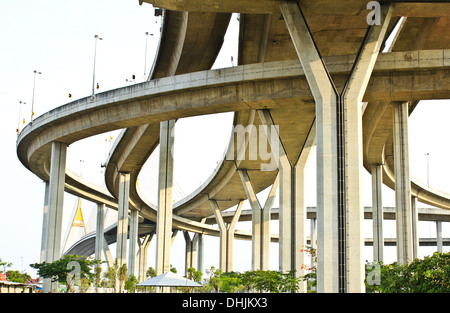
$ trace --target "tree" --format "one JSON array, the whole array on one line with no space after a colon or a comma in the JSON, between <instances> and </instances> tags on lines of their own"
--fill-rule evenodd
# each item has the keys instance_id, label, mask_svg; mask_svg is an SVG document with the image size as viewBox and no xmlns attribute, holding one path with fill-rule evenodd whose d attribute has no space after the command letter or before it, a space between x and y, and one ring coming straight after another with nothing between
<instances>
[{"instance_id":1,"label":"tree","mask_svg":"<svg viewBox=\"0 0 450 313\"><path fill-rule=\"evenodd\" d=\"M11 270L7 272L7 274L9 281L14 282L20 283L24 283L31 278L27 273L23 273L23 274L18 271Z\"/></svg>"},{"instance_id":2,"label":"tree","mask_svg":"<svg viewBox=\"0 0 450 313\"><path fill-rule=\"evenodd\" d=\"M0 266L3 266L3 272L6 272L6 268L9 267L11 267L13 264L9 262L3 261L2 260L0 257Z\"/></svg>"},{"instance_id":3,"label":"tree","mask_svg":"<svg viewBox=\"0 0 450 313\"><path fill-rule=\"evenodd\" d=\"M202 273L201 271L197 271L195 268L191 267L187 269L186 278L192 280L196 282L200 282L202 277Z\"/></svg>"},{"instance_id":4,"label":"tree","mask_svg":"<svg viewBox=\"0 0 450 313\"><path fill-rule=\"evenodd\" d=\"M126 279L124 289L128 291L128 293L134 293L135 285L139 282L135 275L133 274L132 274Z\"/></svg>"},{"instance_id":5,"label":"tree","mask_svg":"<svg viewBox=\"0 0 450 313\"><path fill-rule=\"evenodd\" d=\"M119 285L119 293L122 293L122 289L123 289L125 281L127 278L127 272L128 274L127 266L128 265L124 264L123 265L119 267L118 271Z\"/></svg>"},{"instance_id":6,"label":"tree","mask_svg":"<svg viewBox=\"0 0 450 313\"><path fill-rule=\"evenodd\" d=\"M108 280L109 284L108 285L109 287L114 289L114 292L117 292L116 287L116 282L118 278L118 262L116 258L113 266L109 266L106 271L104 275L104 277Z\"/></svg>"},{"instance_id":7,"label":"tree","mask_svg":"<svg viewBox=\"0 0 450 313\"><path fill-rule=\"evenodd\" d=\"M212 266L210 270L210 276L209 283L208 283L215 291L217 293L219 292L223 282L222 281L220 278L222 271L219 269L216 270L214 266Z\"/></svg>"},{"instance_id":8,"label":"tree","mask_svg":"<svg viewBox=\"0 0 450 313\"><path fill-rule=\"evenodd\" d=\"M275 293L297 291L299 287L299 283L302 278L295 277L294 273L296 272L292 271L285 273L278 271L269 271L258 270L254 271L247 271L241 275L242 279L242 283L249 289L253 289L257 291Z\"/></svg>"},{"instance_id":9,"label":"tree","mask_svg":"<svg viewBox=\"0 0 450 313\"><path fill-rule=\"evenodd\" d=\"M90 283L95 274L91 272L93 266L98 265L100 261L75 255L65 255L57 260L50 263L45 262L30 264L30 266L38 270L38 275L44 278L49 278L53 282L58 282L67 285L67 292L71 292L76 281L79 285L84 278Z\"/></svg>"},{"instance_id":10,"label":"tree","mask_svg":"<svg viewBox=\"0 0 450 313\"><path fill-rule=\"evenodd\" d=\"M400 265L396 263L385 265L380 263L378 267L378 272L379 278L376 284L372 283L367 279L373 271L372 266L366 265L366 292L397 293L450 293L450 253L443 253L435 252L434 254L423 259L415 259L411 264Z\"/></svg>"},{"instance_id":11,"label":"tree","mask_svg":"<svg viewBox=\"0 0 450 313\"><path fill-rule=\"evenodd\" d=\"M157 276L156 270L153 267L149 267L149 268L146 273L146 277L149 278L149 277L152 278Z\"/></svg>"}]
</instances>

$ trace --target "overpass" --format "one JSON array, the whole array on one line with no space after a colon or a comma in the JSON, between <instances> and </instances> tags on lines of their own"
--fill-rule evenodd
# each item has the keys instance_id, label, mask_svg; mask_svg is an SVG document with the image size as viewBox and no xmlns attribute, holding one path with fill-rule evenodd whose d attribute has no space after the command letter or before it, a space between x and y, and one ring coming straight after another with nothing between
<instances>
[{"instance_id":1,"label":"overpass","mask_svg":"<svg viewBox=\"0 0 450 313\"><path fill-rule=\"evenodd\" d=\"M264 268L267 263L268 230L264 227L271 206L270 196L265 209L255 201L255 194L269 187L280 192L280 270L298 269L306 257L295 250L306 242L302 171L312 145L318 145L318 291L362 291L364 274L361 250L364 244L361 229L363 214L360 192L360 177L363 167L373 174L375 187L383 183L396 190L397 199L399 262L409 262L414 255L412 211L416 200L444 209L450 209L450 196L409 178L407 149L407 117L419 100L449 98L450 82L448 78L450 5L436 1L395 1L380 8L381 24L368 25L367 1L304 1L300 3L279 1L203 2L162 0L149 2L164 9L162 32L157 56L147 82L109 91L66 104L46 113L25 127L17 140L17 154L24 166L48 183L48 204L50 215L61 210L63 190L119 211L118 259L126 264L129 213L130 217L130 236L137 236L138 214L144 222L139 227L153 224L157 232L158 271L168 270L171 228L221 237L221 268L231 270L230 253L226 248L234 236L243 235L224 224L223 210L237 206L234 222L239 219L242 201L249 200L254 211L253 255L255 268ZM268 131L255 134L270 146L277 165L275 170L263 170L268 164L267 159L251 158L247 148L243 159L238 158L239 147L251 147L249 140L232 134L228 149L234 157L224 157L208 180L192 194L171 206L170 183L173 169L169 146L174 142L169 133L178 118L234 111L233 127L254 125ZM66 146L76 141L115 129L124 129L109 155L105 175L106 191L65 170ZM154 205L143 198L136 186L138 172L159 143L164 165L160 170L160 201ZM239 12L239 66L224 69L210 70L221 46L232 12ZM56 232L49 228L48 261L58 258L58 218L56 213L52 219ZM379 53L395 26L400 29L387 53ZM213 212L217 226L204 222ZM381 204L374 203L374 213L382 214ZM137 248L130 245L127 251L132 255ZM374 187L376 200L379 188Z\"/></svg>"}]
</instances>

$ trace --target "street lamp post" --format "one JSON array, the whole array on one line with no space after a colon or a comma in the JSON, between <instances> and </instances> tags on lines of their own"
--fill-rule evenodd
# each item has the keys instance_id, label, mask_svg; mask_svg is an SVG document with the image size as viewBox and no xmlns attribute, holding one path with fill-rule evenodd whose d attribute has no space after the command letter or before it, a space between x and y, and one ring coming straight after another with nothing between
<instances>
[{"instance_id":1,"label":"street lamp post","mask_svg":"<svg viewBox=\"0 0 450 313\"><path fill-rule=\"evenodd\" d=\"M19 101L19 113L18 122L18 126L16 131L19 136L20 130L20 124L21 116L22 104L26 104L26 102Z\"/></svg>"},{"instance_id":2,"label":"street lamp post","mask_svg":"<svg viewBox=\"0 0 450 313\"><path fill-rule=\"evenodd\" d=\"M32 98L31 115L31 122L33 121L33 117L35 113L34 112L34 102L35 88L36 74L41 74L43 73L35 70L33 71L34 75L33 88Z\"/></svg>"},{"instance_id":3,"label":"street lamp post","mask_svg":"<svg viewBox=\"0 0 450 313\"><path fill-rule=\"evenodd\" d=\"M427 184L428 188L430 186L429 183L429 153L426 153L425 155L427 158Z\"/></svg>"},{"instance_id":4,"label":"street lamp post","mask_svg":"<svg viewBox=\"0 0 450 313\"><path fill-rule=\"evenodd\" d=\"M97 35L94 36L95 40L94 55L93 78L92 87L92 97L94 97L95 91L95 72L96 58L97 40L97 39L102 40L104 39L102 38L101 38Z\"/></svg>"},{"instance_id":5,"label":"street lamp post","mask_svg":"<svg viewBox=\"0 0 450 313\"><path fill-rule=\"evenodd\" d=\"M147 60L147 55L148 39L148 35L152 36L154 35L148 32L145 33L146 37L145 53L144 70L144 81L146 78L146 70L147 64L146 66Z\"/></svg>"}]
</instances>

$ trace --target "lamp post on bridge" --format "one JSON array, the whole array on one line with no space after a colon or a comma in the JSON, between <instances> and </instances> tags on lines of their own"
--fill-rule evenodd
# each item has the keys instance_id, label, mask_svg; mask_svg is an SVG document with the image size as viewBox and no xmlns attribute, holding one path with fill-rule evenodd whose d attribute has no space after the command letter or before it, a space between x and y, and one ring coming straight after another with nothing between
<instances>
[{"instance_id":1,"label":"lamp post on bridge","mask_svg":"<svg viewBox=\"0 0 450 313\"><path fill-rule=\"evenodd\" d=\"M26 104L26 102L19 101L19 110L18 125L16 132L18 136L20 132L20 124L21 116L22 104ZM25 123L25 119L23 119L23 123Z\"/></svg>"},{"instance_id":2,"label":"lamp post on bridge","mask_svg":"<svg viewBox=\"0 0 450 313\"><path fill-rule=\"evenodd\" d=\"M102 38L97 35L94 36L95 40L94 55L93 78L92 87L92 99L94 99L95 91L95 75L96 57L97 43L97 39L102 40L104 39Z\"/></svg>"},{"instance_id":3,"label":"lamp post on bridge","mask_svg":"<svg viewBox=\"0 0 450 313\"><path fill-rule=\"evenodd\" d=\"M31 123L33 122L33 118L35 113L34 112L34 100L35 90L36 74L41 74L43 73L36 70L34 70L33 73L34 73L33 88L32 98L31 115Z\"/></svg>"},{"instance_id":4,"label":"lamp post on bridge","mask_svg":"<svg viewBox=\"0 0 450 313\"><path fill-rule=\"evenodd\" d=\"M145 52L144 69L144 80L146 80L146 70L147 64L146 66L147 60L147 55L148 39L148 35L153 36L153 34L148 32L145 33L146 37Z\"/></svg>"}]
</instances>

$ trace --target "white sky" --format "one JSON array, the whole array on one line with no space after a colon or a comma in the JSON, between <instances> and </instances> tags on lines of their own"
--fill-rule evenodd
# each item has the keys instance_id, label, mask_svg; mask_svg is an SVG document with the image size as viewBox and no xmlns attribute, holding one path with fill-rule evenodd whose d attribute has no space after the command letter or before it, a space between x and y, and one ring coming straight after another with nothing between
<instances>
[{"instance_id":1,"label":"white sky","mask_svg":"<svg viewBox=\"0 0 450 313\"><path fill-rule=\"evenodd\" d=\"M16 155L16 127L23 128L22 119L30 123L34 70L42 72L36 79L34 107L37 117L49 110L77 99L90 95L92 87L94 40L96 33L104 39L97 43L96 80L100 85L100 92L124 86L136 74L136 82L143 81L144 75L146 32L154 33L148 40L147 75L152 64L159 34L160 19L153 16L153 7L147 3L139 7L138 0L20 0L0 0L0 101L2 109L0 120L0 140L2 144L2 160L0 164L0 195L2 200L0 207L0 259L13 263L12 269L24 269L32 275L36 272L27 265L39 261L42 226L42 214L44 198L44 183L22 165ZM430 153L429 181L431 186L450 194L450 149L447 138L450 133L450 101L421 102L412 116L409 123L411 173L423 182L427 182L427 167L425 153ZM206 180L223 154L231 125L232 113L219 117L204 117L178 122L175 143L176 155L189 155L183 145L187 141L201 151L192 158L177 159L175 178L187 194ZM116 132L101 135L70 146L68 150L68 168L84 177L97 184L103 186L100 163L105 161L106 154L110 145L109 136L116 137ZM250 269L249 242L236 244L235 256L244 261L235 263L235 270L241 271ZM205 267L218 266L218 248L214 238L209 238L206 243L213 243L205 248ZM224 52L217 67L232 67L230 58L233 54L236 65L237 40L233 39L231 43L227 42L228 51ZM173 262L180 272L184 271L184 238L178 235L174 247L180 253ZM65 194L65 227L75 204L75 197ZM370 176L365 174L365 206L371 206ZM385 187L383 202L385 206L393 206L393 192ZM314 157L308 170L314 187ZM434 225L427 224L424 228L427 234L435 235ZM315 196L312 190L307 205L315 207ZM444 236L450 237L449 224L444 223ZM97 153L86 153L86 147L96 146ZM155 261L152 253L149 257L149 267ZM26 102L21 108L21 117L19 101ZM238 22L233 18L232 24L235 28ZM203 159L199 159L198 155L208 155ZM243 224L242 229L248 229L248 224ZM276 260L270 264L276 269ZM69 93L73 95L72 99L67 98ZM274 252L279 252L273 244ZM214 142L212 138L221 138Z\"/></svg>"}]
</instances>

